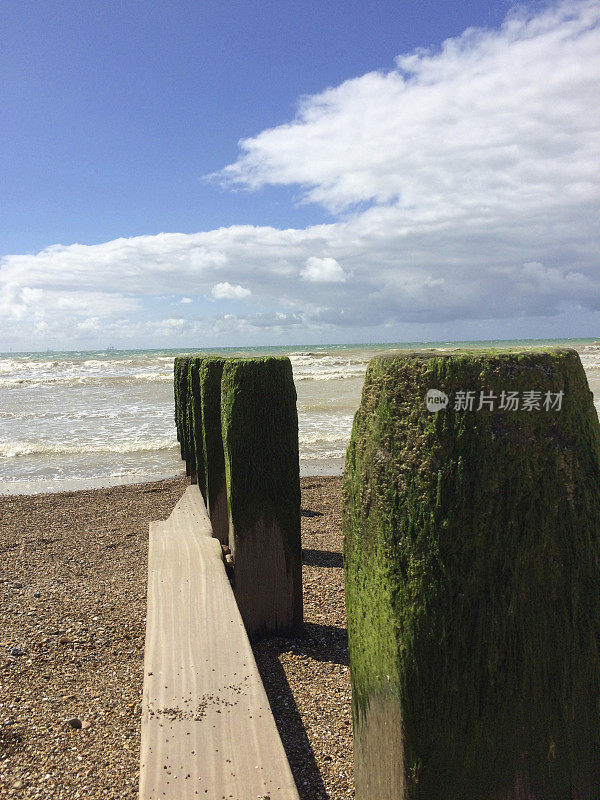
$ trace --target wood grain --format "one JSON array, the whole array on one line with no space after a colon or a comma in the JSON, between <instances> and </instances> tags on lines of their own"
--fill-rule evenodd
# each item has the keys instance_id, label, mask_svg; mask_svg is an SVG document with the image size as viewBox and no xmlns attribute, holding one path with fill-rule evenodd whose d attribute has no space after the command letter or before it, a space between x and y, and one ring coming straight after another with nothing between
<instances>
[{"instance_id":1,"label":"wood grain","mask_svg":"<svg viewBox=\"0 0 600 800\"><path fill-rule=\"evenodd\" d=\"M167 521L150 524L147 626L145 652L140 782L140 800L186 800L194 798L249 800L297 800L298 795L245 630L222 561L220 544L214 537L199 488L190 485Z\"/></svg>"}]
</instances>

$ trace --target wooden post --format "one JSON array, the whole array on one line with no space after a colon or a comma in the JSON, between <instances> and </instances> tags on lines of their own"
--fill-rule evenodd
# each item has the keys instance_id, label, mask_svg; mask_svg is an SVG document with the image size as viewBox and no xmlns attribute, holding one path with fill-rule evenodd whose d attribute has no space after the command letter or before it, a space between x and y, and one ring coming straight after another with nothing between
<instances>
[{"instance_id":1,"label":"wooden post","mask_svg":"<svg viewBox=\"0 0 600 800\"><path fill-rule=\"evenodd\" d=\"M189 373L190 388L189 397L189 411L191 428L192 450L192 483L196 483L199 487L205 501L207 496L207 465L204 445L203 426L203 415L200 382L200 371L205 360L205 357L190 358Z\"/></svg>"},{"instance_id":2,"label":"wooden post","mask_svg":"<svg viewBox=\"0 0 600 800\"><path fill-rule=\"evenodd\" d=\"M203 360L198 373L200 403L202 410L202 448L204 456L205 482L205 497L214 535L223 544L228 544L229 534L229 522L227 502L227 494L221 422L221 384L224 362L224 358L208 357Z\"/></svg>"},{"instance_id":3,"label":"wooden post","mask_svg":"<svg viewBox=\"0 0 600 800\"><path fill-rule=\"evenodd\" d=\"M187 360L187 381L185 415L184 421L185 429L186 453L186 474L189 475L191 484L197 484L196 457L196 441L194 421L194 407L197 399L194 393L194 387L192 379L193 371L196 360L194 357Z\"/></svg>"},{"instance_id":4,"label":"wooden post","mask_svg":"<svg viewBox=\"0 0 600 800\"><path fill-rule=\"evenodd\" d=\"M355 418L344 474L344 555L353 707L357 800L586 800L600 797L600 428L583 368L575 350L557 349L522 352L496 351L429 352L374 359L368 367L361 404Z\"/></svg>"},{"instance_id":5,"label":"wooden post","mask_svg":"<svg viewBox=\"0 0 600 800\"><path fill-rule=\"evenodd\" d=\"M187 388L188 386L187 373L189 357L175 357L174 364L174 385L175 407L175 419L177 434L177 438L180 443L181 460L186 460L186 443L185 412L187 405Z\"/></svg>"},{"instance_id":6,"label":"wooden post","mask_svg":"<svg viewBox=\"0 0 600 800\"><path fill-rule=\"evenodd\" d=\"M296 633L302 626L302 606L298 430L295 389L289 358L228 359L223 366L222 385L222 429L230 525L229 542L235 565L234 590L243 620L251 638L270 633Z\"/></svg>"}]
</instances>

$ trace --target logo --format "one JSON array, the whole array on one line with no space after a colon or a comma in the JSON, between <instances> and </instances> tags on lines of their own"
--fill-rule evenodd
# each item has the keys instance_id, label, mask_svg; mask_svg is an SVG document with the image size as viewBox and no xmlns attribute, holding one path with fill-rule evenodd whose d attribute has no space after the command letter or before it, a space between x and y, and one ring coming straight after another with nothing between
<instances>
[{"instance_id":1,"label":"logo","mask_svg":"<svg viewBox=\"0 0 600 800\"><path fill-rule=\"evenodd\" d=\"M448 396L442 391L435 389L431 389L427 391L426 400L426 406L429 412L434 413L446 408L449 402Z\"/></svg>"}]
</instances>

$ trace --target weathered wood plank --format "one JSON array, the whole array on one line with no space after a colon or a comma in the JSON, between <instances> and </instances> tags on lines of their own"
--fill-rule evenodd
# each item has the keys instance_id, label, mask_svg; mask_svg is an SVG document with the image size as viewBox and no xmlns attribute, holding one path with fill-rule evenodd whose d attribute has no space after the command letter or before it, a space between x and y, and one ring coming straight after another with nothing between
<instances>
[{"instance_id":1,"label":"weathered wood plank","mask_svg":"<svg viewBox=\"0 0 600 800\"><path fill-rule=\"evenodd\" d=\"M187 800L192 798L298 800L297 792L241 618L222 562L220 545L213 535L198 486L190 486L167 521L150 524L150 537L147 623L144 678L140 783L140 800Z\"/></svg>"}]
</instances>

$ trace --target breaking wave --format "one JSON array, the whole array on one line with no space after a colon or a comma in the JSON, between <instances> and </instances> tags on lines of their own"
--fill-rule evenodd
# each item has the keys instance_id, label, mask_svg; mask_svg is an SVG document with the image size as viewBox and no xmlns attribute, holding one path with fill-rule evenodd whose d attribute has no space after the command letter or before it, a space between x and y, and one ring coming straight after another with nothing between
<instances>
[{"instance_id":1,"label":"breaking wave","mask_svg":"<svg viewBox=\"0 0 600 800\"><path fill-rule=\"evenodd\" d=\"M154 440L148 440L136 439L123 441L98 443L81 441L74 444L59 442L11 441L0 441L0 457L7 458L16 458L26 456L56 454L107 453L118 453L122 454L140 452L165 451L174 449L179 446L174 438L165 437Z\"/></svg>"}]
</instances>

